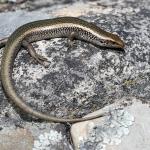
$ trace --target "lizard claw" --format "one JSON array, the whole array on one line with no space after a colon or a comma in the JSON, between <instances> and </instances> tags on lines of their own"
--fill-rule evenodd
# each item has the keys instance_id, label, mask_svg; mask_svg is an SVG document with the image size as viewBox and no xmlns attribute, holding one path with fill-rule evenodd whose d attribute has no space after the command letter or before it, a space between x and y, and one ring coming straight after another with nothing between
<instances>
[{"instance_id":1,"label":"lizard claw","mask_svg":"<svg viewBox=\"0 0 150 150\"><path fill-rule=\"evenodd\" d=\"M37 53L34 57L34 58L38 63L42 65L46 68L47 68L50 62L49 60L48 62L48 59L38 54Z\"/></svg>"}]
</instances>

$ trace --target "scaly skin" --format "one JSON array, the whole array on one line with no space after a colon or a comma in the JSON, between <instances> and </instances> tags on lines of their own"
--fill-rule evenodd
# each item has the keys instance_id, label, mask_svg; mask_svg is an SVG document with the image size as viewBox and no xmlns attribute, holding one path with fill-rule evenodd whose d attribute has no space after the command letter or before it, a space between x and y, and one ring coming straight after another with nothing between
<instances>
[{"instance_id":1,"label":"scaly skin","mask_svg":"<svg viewBox=\"0 0 150 150\"><path fill-rule=\"evenodd\" d=\"M74 39L82 40L93 44L98 46L114 48L123 48L124 44L122 40L116 35L112 34L101 29L92 23L89 23L80 19L72 17L64 17L60 18L44 20L37 21L26 24L17 29L8 39L8 41L4 40L3 43L1 42L0 46L4 45L6 41L6 44L2 58L1 73L1 79L3 87L9 99L10 99L19 107L25 112L38 118L43 119L48 121L59 122L71 122L69 123L84 121L97 118L102 116L105 114L100 114L95 116L83 118L69 119L64 119L50 116L37 111L32 109L30 106L26 105L22 99L17 94L13 85L12 78L12 69L16 56L20 49L22 45L30 49L29 53L36 59L37 57L37 62L41 62L45 60L41 57L37 56L35 52L32 55L33 49L31 43L35 41L60 37L66 37L70 39L71 41Z\"/></svg>"}]
</instances>

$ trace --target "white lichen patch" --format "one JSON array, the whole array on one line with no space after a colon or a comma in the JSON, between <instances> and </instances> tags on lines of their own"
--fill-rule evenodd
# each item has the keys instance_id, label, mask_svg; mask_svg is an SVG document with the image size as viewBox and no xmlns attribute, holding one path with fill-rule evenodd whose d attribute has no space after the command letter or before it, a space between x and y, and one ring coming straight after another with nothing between
<instances>
[{"instance_id":1,"label":"white lichen patch","mask_svg":"<svg viewBox=\"0 0 150 150\"><path fill-rule=\"evenodd\" d=\"M80 143L78 149L83 150L90 149L90 146L94 147L94 150L105 150L106 145L116 145L120 144L123 137L129 134L130 129L129 129L131 125L132 125L134 121L134 117L128 112L126 110L118 109L112 109L114 110L110 110L110 113L105 119L103 124L100 120L93 123L89 122L87 125L87 130L88 134L84 137L80 138Z\"/></svg>"},{"instance_id":2,"label":"white lichen patch","mask_svg":"<svg viewBox=\"0 0 150 150\"><path fill-rule=\"evenodd\" d=\"M34 145L32 150L49 150L52 145L54 145L59 144L59 143L63 138L62 134L56 131L52 130L51 129L49 133L47 132L44 133L39 135L38 140L36 140L34 141Z\"/></svg>"}]
</instances>

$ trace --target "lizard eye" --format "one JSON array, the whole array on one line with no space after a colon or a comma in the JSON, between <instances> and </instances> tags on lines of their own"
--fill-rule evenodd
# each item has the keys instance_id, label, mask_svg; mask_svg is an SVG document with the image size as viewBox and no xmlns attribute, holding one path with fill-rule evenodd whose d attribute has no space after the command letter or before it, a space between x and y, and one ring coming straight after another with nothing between
<instances>
[{"instance_id":1,"label":"lizard eye","mask_svg":"<svg viewBox=\"0 0 150 150\"><path fill-rule=\"evenodd\" d=\"M116 45L116 42L112 42L113 45Z\"/></svg>"}]
</instances>

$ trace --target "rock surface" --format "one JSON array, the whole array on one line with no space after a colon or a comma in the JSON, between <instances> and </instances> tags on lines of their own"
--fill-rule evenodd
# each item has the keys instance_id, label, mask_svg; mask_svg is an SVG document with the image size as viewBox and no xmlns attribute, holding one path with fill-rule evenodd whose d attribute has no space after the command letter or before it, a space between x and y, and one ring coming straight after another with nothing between
<instances>
[{"instance_id":1,"label":"rock surface","mask_svg":"<svg viewBox=\"0 0 150 150\"><path fill-rule=\"evenodd\" d=\"M17 91L25 100L27 104L40 111L59 117L69 118L80 117L104 107L105 106L120 101L122 97L127 97L130 102L133 96L149 104L150 94L150 53L149 49L150 45L150 7L149 9L150 2L146 0L137 1L135 0L122 1L114 0L101 0L89 1L85 0L79 1L72 0L56 1L44 1L38 0L39 4L37 1L29 1L18 5L10 4L7 8L3 8L6 4L0 5L0 9L5 11L14 10L18 11L10 12L0 13L0 39L9 36L16 28L25 23L36 20L65 16L75 16L96 24L106 30L118 34L125 42L125 53L121 52L113 51L109 49L103 50L92 45L91 44L78 41L75 42L75 46L68 50L66 39L52 39L48 41L41 41L33 44L37 52L48 58L50 62L49 67L45 68L31 61L31 59L26 51L22 51L18 54L13 71L13 77ZM38 120L32 118L10 103L6 97L1 86L0 89L0 127L2 130L13 127L14 130L16 126L22 126L26 129L29 122L33 122L28 127L33 135L37 133L34 137L35 142L37 145L33 147L36 148L41 140L40 135L44 136L44 138L51 138L49 133L55 133L55 137L59 137L60 142L48 143L52 147L56 144L55 149L59 149L57 144L62 141L67 141L64 144L66 149L70 149L72 148L67 137L65 136L67 132L64 125L59 124L60 128L64 131L62 136L60 136L60 132L50 124L45 127L46 131L41 129L38 125L36 132L32 126L35 127ZM30 13L28 10L35 10ZM0 51L0 56L2 56L2 51ZM47 147L47 144L41 146Z\"/></svg>"}]
</instances>

